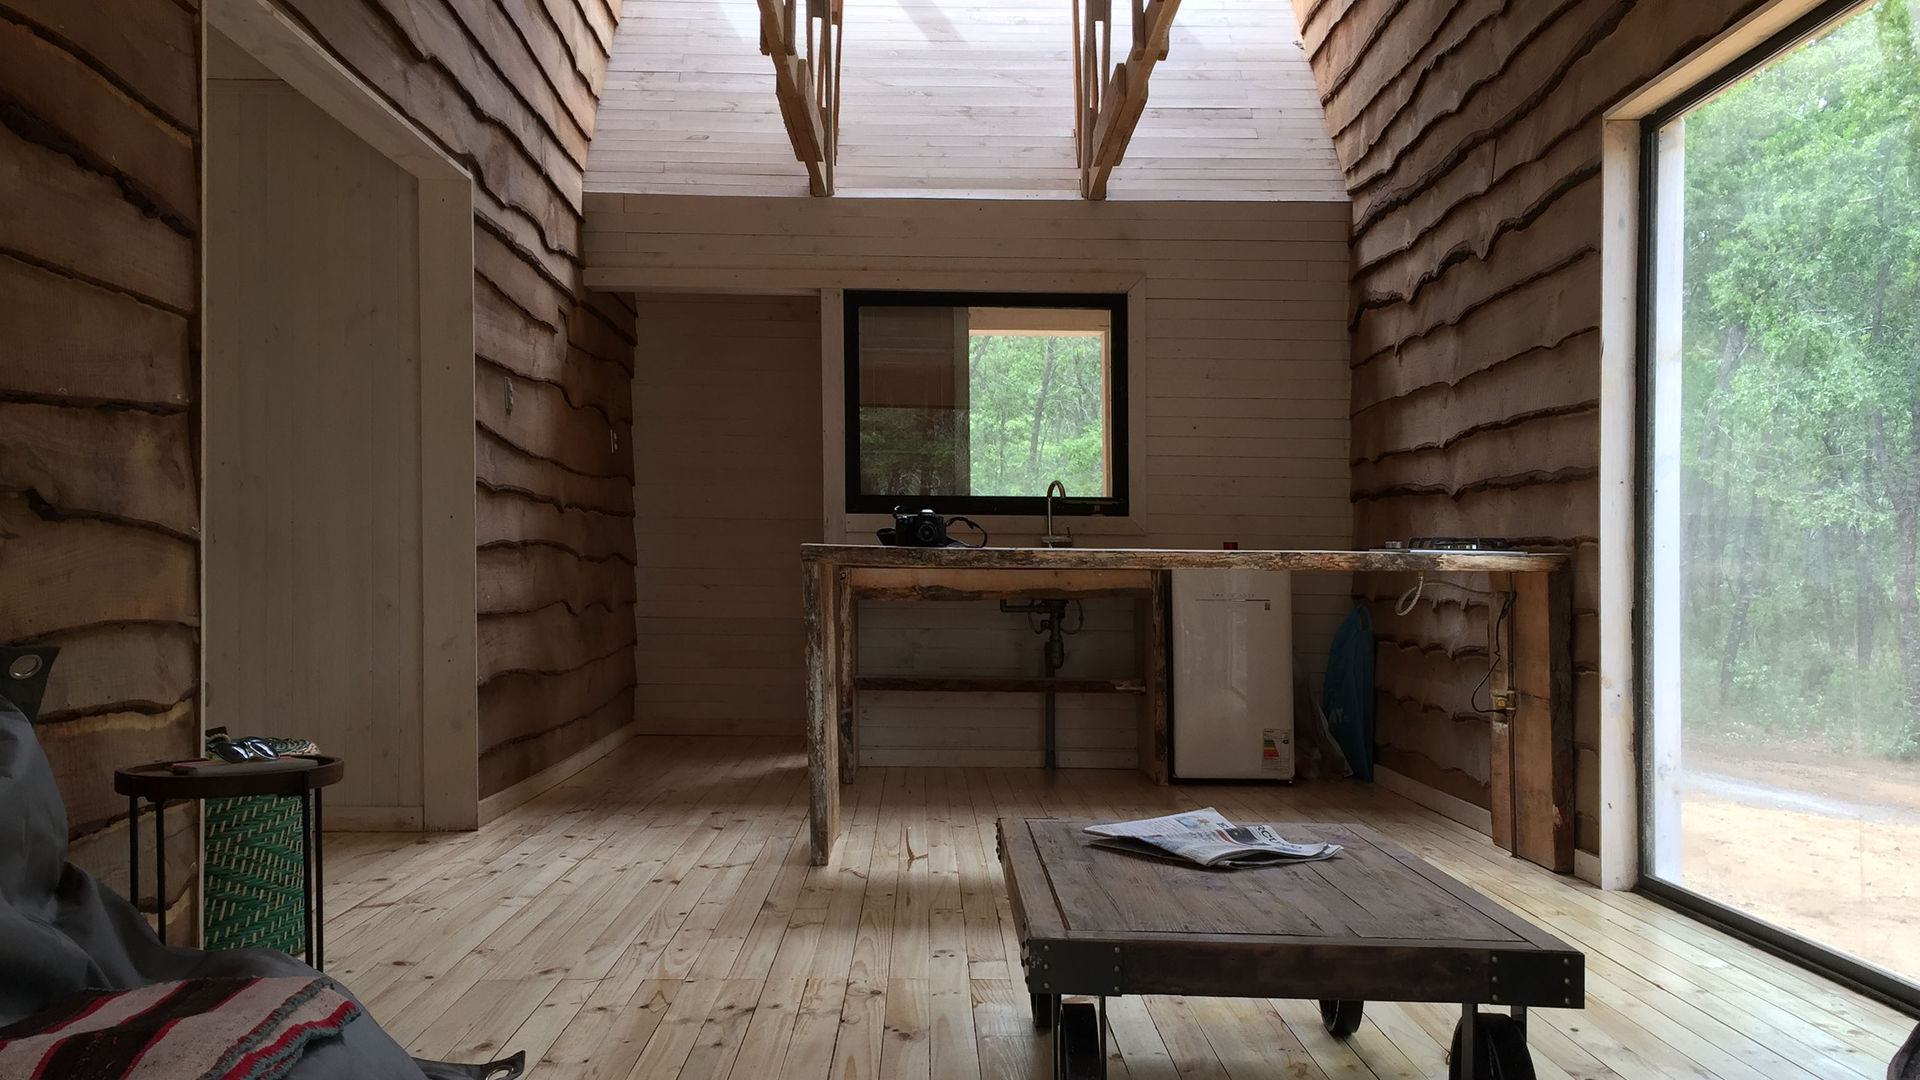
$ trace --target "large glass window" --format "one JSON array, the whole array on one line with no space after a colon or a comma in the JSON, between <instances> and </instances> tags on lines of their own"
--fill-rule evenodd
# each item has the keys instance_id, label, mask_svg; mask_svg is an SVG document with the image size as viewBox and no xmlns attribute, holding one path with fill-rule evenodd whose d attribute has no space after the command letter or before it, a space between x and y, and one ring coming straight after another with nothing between
<instances>
[{"instance_id":1,"label":"large glass window","mask_svg":"<svg viewBox=\"0 0 1920 1080\"><path fill-rule=\"evenodd\" d=\"M849 292L846 301L848 459L848 510L883 513L897 505L959 513L1039 513L1049 485L1057 480L1067 493L1055 513L1124 514L1127 508L1124 389L1125 297L1113 296Z\"/></svg>"},{"instance_id":2,"label":"large glass window","mask_svg":"<svg viewBox=\"0 0 1920 1080\"><path fill-rule=\"evenodd\" d=\"M1844 972L1920 980L1920 373L1920 64L1910 0L1882 0L1739 72L1739 79L1648 123L1645 144L1649 324L1642 653L1646 687L1646 874L1738 917Z\"/></svg>"}]
</instances>

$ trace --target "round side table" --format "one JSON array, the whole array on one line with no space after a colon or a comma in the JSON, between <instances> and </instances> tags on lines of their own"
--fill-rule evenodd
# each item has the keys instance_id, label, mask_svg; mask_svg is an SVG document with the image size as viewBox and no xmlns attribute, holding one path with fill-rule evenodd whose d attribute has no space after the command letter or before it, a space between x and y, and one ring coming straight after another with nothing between
<instances>
[{"instance_id":1,"label":"round side table","mask_svg":"<svg viewBox=\"0 0 1920 1080\"><path fill-rule=\"evenodd\" d=\"M273 761L230 764L211 762L157 762L118 769L115 773L115 791L129 798L129 893L138 908L139 856L138 802L144 796L155 808L155 849L159 939L165 944L166 874L165 859L164 804L170 800L267 796L298 797L301 801L304 926L307 940L306 961L318 970L324 965L324 934L323 861L320 834L322 822L322 789L340 781L345 773L342 759L324 755L293 755ZM176 764L192 766L193 772L175 772Z\"/></svg>"}]
</instances>

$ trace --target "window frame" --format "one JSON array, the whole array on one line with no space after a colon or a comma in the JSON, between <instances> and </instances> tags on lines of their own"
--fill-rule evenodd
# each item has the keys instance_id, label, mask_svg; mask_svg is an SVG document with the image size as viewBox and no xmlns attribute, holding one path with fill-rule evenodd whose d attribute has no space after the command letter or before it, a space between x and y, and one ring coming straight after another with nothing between
<instances>
[{"instance_id":1,"label":"window frame","mask_svg":"<svg viewBox=\"0 0 1920 1080\"><path fill-rule=\"evenodd\" d=\"M938 513L989 516L1041 516L1048 510L1045 496L988 496L980 495L900 496L864 494L860 489L860 310L865 307L970 307L1105 310L1109 316L1106 364L1106 426L1111 495L1095 496L1069 495L1053 500L1054 517L1131 517L1128 357L1128 296L1127 292L1067 293L847 289L843 294L843 366L844 512L848 514L891 514L896 506L905 511L928 509Z\"/></svg>"},{"instance_id":2,"label":"window frame","mask_svg":"<svg viewBox=\"0 0 1920 1080\"><path fill-rule=\"evenodd\" d=\"M1638 119L1637 221L1635 344L1634 522L1635 600L1632 618L1635 701L1634 718L1639 804L1637 826L1640 853L1633 890L1670 908L1908 1014L1920 1017L1920 985L1791 929L1760 918L1743 909L1652 873L1656 826L1652 793L1656 783L1654 665L1654 499L1657 408L1654 353L1658 339L1661 129L1738 82L1848 18L1865 12L1876 0L1825 0L1758 44Z\"/></svg>"}]
</instances>

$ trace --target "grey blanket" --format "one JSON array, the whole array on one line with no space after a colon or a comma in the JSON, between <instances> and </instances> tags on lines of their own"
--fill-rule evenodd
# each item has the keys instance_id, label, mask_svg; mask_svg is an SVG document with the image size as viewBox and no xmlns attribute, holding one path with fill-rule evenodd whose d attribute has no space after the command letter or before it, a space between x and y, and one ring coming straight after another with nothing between
<instances>
[{"instance_id":1,"label":"grey blanket","mask_svg":"<svg viewBox=\"0 0 1920 1080\"><path fill-rule=\"evenodd\" d=\"M52 772L26 715L0 695L0 1027L43 1010L56 999L82 989L130 989L160 981L229 976L314 976L314 970L289 956L270 950L205 951L164 946L130 904L66 861L67 820ZM376 1024L366 1017L349 1024L341 1037L313 1043L289 1076L295 1080L422 1080L431 1076Z\"/></svg>"}]
</instances>

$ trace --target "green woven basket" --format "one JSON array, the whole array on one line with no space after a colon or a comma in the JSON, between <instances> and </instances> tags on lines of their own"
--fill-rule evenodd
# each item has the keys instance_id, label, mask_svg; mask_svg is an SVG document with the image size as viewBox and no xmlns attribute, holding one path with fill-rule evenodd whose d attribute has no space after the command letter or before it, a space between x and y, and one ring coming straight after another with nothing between
<instances>
[{"instance_id":1,"label":"green woven basket","mask_svg":"<svg viewBox=\"0 0 1920 1080\"><path fill-rule=\"evenodd\" d=\"M206 800L205 948L212 949L267 947L294 954L304 948L303 857L298 798L263 796Z\"/></svg>"},{"instance_id":2,"label":"green woven basket","mask_svg":"<svg viewBox=\"0 0 1920 1080\"><path fill-rule=\"evenodd\" d=\"M303 898L303 849L299 798L260 796L205 800L205 879L204 936L206 949L266 947L297 955L306 945ZM267 740L280 752L314 752L313 745L305 740Z\"/></svg>"}]
</instances>

